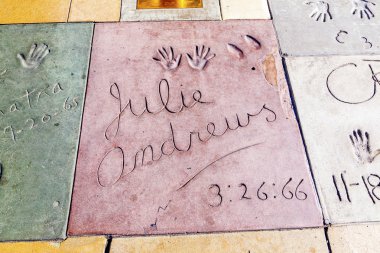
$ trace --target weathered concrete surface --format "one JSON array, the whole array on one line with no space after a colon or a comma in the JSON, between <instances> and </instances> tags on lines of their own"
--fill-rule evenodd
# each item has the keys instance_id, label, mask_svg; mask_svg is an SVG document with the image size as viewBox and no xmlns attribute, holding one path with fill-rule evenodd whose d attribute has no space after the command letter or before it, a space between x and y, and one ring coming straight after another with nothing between
<instances>
[{"instance_id":1,"label":"weathered concrete surface","mask_svg":"<svg viewBox=\"0 0 380 253\"><path fill-rule=\"evenodd\" d=\"M355 253L360 252L371 253L375 253L379 252L380 244L379 240L380 236L380 225L376 223L369 224L362 224L346 226L334 226L328 229L328 234L331 247L333 252Z\"/></svg>"},{"instance_id":2,"label":"weathered concrete surface","mask_svg":"<svg viewBox=\"0 0 380 253\"><path fill-rule=\"evenodd\" d=\"M221 4L222 14L224 20L233 19L270 19L271 17L268 6L267 0L221 0Z\"/></svg>"},{"instance_id":3,"label":"weathered concrete surface","mask_svg":"<svg viewBox=\"0 0 380 253\"><path fill-rule=\"evenodd\" d=\"M0 182L0 240L56 239L65 237L76 158L87 73L92 30L92 24L71 24L55 25L13 25L0 27L0 160L2 167Z\"/></svg>"},{"instance_id":4,"label":"weathered concrete surface","mask_svg":"<svg viewBox=\"0 0 380 253\"><path fill-rule=\"evenodd\" d=\"M314 1L294 0L269 0L274 22L280 43L282 53L291 56L320 55L345 55L376 54L380 54L380 38L373 32L380 29L380 4L372 5L377 1L355 0L326 0L322 1L318 0Z\"/></svg>"},{"instance_id":5,"label":"weathered concrete surface","mask_svg":"<svg viewBox=\"0 0 380 253\"><path fill-rule=\"evenodd\" d=\"M20 1L10 0L0 0L0 24L23 23L36 23L59 22L66 22L68 17L70 5L71 0L24 0Z\"/></svg>"},{"instance_id":6,"label":"weathered concrete surface","mask_svg":"<svg viewBox=\"0 0 380 253\"><path fill-rule=\"evenodd\" d=\"M220 20L221 18L219 0L203 0L203 8L197 8L175 9L137 9L137 0L122 0L122 4L121 21L149 21L172 20Z\"/></svg>"},{"instance_id":7,"label":"weathered concrete surface","mask_svg":"<svg viewBox=\"0 0 380 253\"><path fill-rule=\"evenodd\" d=\"M60 242L22 242L16 242L0 243L0 252L5 253L69 253L104 253L107 241L106 237L77 237L75 238L69 238L64 241Z\"/></svg>"},{"instance_id":8,"label":"weathered concrete surface","mask_svg":"<svg viewBox=\"0 0 380 253\"><path fill-rule=\"evenodd\" d=\"M380 221L380 195L379 191L380 177L378 170L380 163L379 155L380 141L380 135L379 131L380 117L377 112L380 104L380 96L377 91L379 83L380 57L375 56L320 57L288 58L286 62L305 139L320 196L325 213L326 221L330 223L342 223Z\"/></svg>"},{"instance_id":9,"label":"weathered concrete surface","mask_svg":"<svg viewBox=\"0 0 380 253\"><path fill-rule=\"evenodd\" d=\"M278 253L327 253L328 251L323 229L305 229L301 230L275 231L269 231L242 233L199 235L176 236L154 237L117 238L112 241L111 253L169 253L198 253L202 252L213 253Z\"/></svg>"},{"instance_id":10,"label":"weathered concrete surface","mask_svg":"<svg viewBox=\"0 0 380 253\"><path fill-rule=\"evenodd\" d=\"M101 233L112 234L149 234L249 230L269 228L284 228L318 226L322 224L321 214L313 187L297 123L290 106L287 87L271 21L227 21L223 22L173 22L113 24L96 24L91 66L74 192L69 231L72 235ZM197 58L195 50L196 45L200 45Z\"/></svg>"},{"instance_id":11,"label":"weathered concrete surface","mask_svg":"<svg viewBox=\"0 0 380 253\"><path fill-rule=\"evenodd\" d=\"M83 21L95 21L100 22L119 21L120 19L121 4L121 0L97 0L95 4L93 0L72 0L70 11L69 20L70 22Z\"/></svg>"}]
</instances>

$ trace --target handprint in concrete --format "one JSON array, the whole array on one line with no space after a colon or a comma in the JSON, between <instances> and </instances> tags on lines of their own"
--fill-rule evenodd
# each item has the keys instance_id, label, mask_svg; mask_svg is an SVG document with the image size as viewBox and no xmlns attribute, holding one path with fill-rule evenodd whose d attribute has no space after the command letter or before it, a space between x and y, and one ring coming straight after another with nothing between
<instances>
[{"instance_id":1,"label":"handprint in concrete","mask_svg":"<svg viewBox=\"0 0 380 253\"><path fill-rule=\"evenodd\" d=\"M25 58L24 54L17 54L17 58L18 58L23 68L30 69L36 69L40 66L44 59L50 52L50 50L46 44L42 44L36 45L38 44L33 44L31 47L29 52L27 56Z\"/></svg>"},{"instance_id":2,"label":"handprint in concrete","mask_svg":"<svg viewBox=\"0 0 380 253\"><path fill-rule=\"evenodd\" d=\"M211 49L210 48L206 48L203 44L202 47L196 46L194 50L193 56L192 56L188 53L186 54L189 65L192 68L200 71L204 69L209 61L217 55L215 54L210 54Z\"/></svg>"},{"instance_id":3,"label":"handprint in concrete","mask_svg":"<svg viewBox=\"0 0 380 253\"><path fill-rule=\"evenodd\" d=\"M369 19L376 17L369 7L370 5L375 6L376 4L370 1L366 0L352 0L352 6L353 4L352 13L354 15L358 14L361 19L363 19L364 15Z\"/></svg>"},{"instance_id":4,"label":"handprint in concrete","mask_svg":"<svg viewBox=\"0 0 380 253\"><path fill-rule=\"evenodd\" d=\"M330 4L324 1L311 1L309 2L305 2L306 5L309 5L313 7L314 8L311 13L310 16L312 18L316 21L321 21L326 22L329 18L331 21L332 17L332 16L330 12Z\"/></svg>"},{"instance_id":5,"label":"handprint in concrete","mask_svg":"<svg viewBox=\"0 0 380 253\"><path fill-rule=\"evenodd\" d=\"M173 48L171 47L170 46L168 50L163 47L162 48L157 50L159 57L153 57L153 60L157 62L166 70L172 71L178 68L180 64L182 56L182 54L180 54L176 57L175 57Z\"/></svg>"},{"instance_id":6,"label":"handprint in concrete","mask_svg":"<svg viewBox=\"0 0 380 253\"><path fill-rule=\"evenodd\" d=\"M369 133L364 131L364 135L362 131L363 130L357 129L359 130L354 130L352 134L350 134L349 138L350 138L353 148L355 156L358 162L362 164L371 163L373 162L376 157L380 154L380 150L377 150L373 153L371 149Z\"/></svg>"}]
</instances>

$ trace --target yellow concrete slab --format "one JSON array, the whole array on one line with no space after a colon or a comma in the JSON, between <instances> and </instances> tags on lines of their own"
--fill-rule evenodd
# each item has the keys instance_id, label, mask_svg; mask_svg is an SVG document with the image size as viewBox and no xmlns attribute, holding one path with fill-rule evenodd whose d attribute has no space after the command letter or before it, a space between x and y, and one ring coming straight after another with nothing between
<instances>
[{"instance_id":1,"label":"yellow concrete slab","mask_svg":"<svg viewBox=\"0 0 380 253\"><path fill-rule=\"evenodd\" d=\"M69 18L69 22L88 21L109 22L116 21L120 21L121 4L121 0L72 0Z\"/></svg>"},{"instance_id":2,"label":"yellow concrete slab","mask_svg":"<svg viewBox=\"0 0 380 253\"><path fill-rule=\"evenodd\" d=\"M70 5L71 0L0 0L0 24L25 23L35 23L58 22L66 22L68 18L69 11Z\"/></svg>"},{"instance_id":3,"label":"yellow concrete slab","mask_svg":"<svg viewBox=\"0 0 380 253\"><path fill-rule=\"evenodd\" d=\"M62 242L18 242L0 243L0 252L3 253L104 253L107 241L105 237L80 237L76 238L69 238Z\"/></svg>"},{"instance_id":4,"label":"yellow concrete slab","mask_svg":"<svg viewBox=\"0 0 380 253\"><path fill-rule=\"evenodd\" d=\"M111 253L204 253L274 253L327 253L328 251L323 229L307 229L303 230L275 231L235 233L222 234L175 236L150 237L128 238L119 238L113 239L111 246Z\"/></svg>"},{"instance_id":5,"label":"yellow concrete slab","mask_svg":"<svg viewBox=\"0 0 380 253\"><path fill-rule=\"evenodd\" d=\"M328 233L332 252L341 253L376 253L380 252L380 224L370 224L364 225L337 226L328 229Z\"/></svg>"}]
</instances>

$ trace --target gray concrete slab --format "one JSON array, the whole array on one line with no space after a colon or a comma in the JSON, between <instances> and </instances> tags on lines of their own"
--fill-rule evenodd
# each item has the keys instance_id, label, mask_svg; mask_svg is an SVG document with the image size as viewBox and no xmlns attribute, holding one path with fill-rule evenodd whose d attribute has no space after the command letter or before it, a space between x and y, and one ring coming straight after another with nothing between
<instances>
[{"instance_id":1,"label":"gray concrete slab","mask_svg":"<svg viewBox=\"0 0 380 253\"><path fill-rule=\"evenodd\" d=\"M380 96L377 91L379 86L380 62L380 56L337 56L333 57L289 57L286 62L298 112L317 187L322 205L326 222L334 224L339 223L351 223L380 221L380 149L380 117L378 111L380 104Z\"/></svg>"},{"instance_id":2,"label":"gray concrete slab","mask_svg":"<svg viewBox=\"0 0 380 253\"><path fill-rule=\"evenodd\" d=\"M2 167L0 175L0 241L29 240L40 240L65 238L69 211L81 120L92 34L92 24L46 24L42 25L14 25L0 26L0 166Z\"/></svg>"},{"instance_id":3,"label":"gray concrete slab","mask_svg":"<svg viewBox=\"0 0 380 253\"><path fill-rule=\"evenodd\" d=\"M280 45L283 55L296 56L327 55L345 55L376 54L380 54L380 38L376 33L380 28L380 4L375 5L375 2L360 0L328 0L322 1L288 0L270 0L270 6Z\"/></svg>"}]
</instances>

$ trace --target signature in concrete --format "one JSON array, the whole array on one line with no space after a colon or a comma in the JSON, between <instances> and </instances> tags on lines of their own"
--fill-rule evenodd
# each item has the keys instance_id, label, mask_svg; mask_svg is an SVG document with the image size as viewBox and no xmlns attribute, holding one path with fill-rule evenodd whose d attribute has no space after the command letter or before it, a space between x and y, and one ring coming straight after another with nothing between
<instances>
[{"instance_id":1,"label":"signature in concrete","mask_svg":"<svg viewBox=\"0 0 380 253\"><path fill-rule=\"evenodd\" d=\"M11 113L18 112L36 107L42 99L44 97L50 97L58 94L64 90L60 83L55 83L47 86L30 89L25 89L24 94L20 97L13 99L10 104L4 106L0 104L0 117Z\"/></svg>"},{"instance_id":2,"label":"signature in concrete","mask_svg":"<svg viewBox=\"0 0 380 253\"><path fill-rule=\"evenodd\" d=\"M104 134L106 139L109 140L117 136L119 132L120 128L121 122L126 112L130 111L129 112L136 117L140 117L146 114L156 115L164 111L171 114L175 114L180 113L187 109L189 110L198 104L205 105L213 103L202 100L203 93L199 90L195 90L192 94L190 99L193 101L186 103L185 101L187 97L184 94L182 90L178 99L179 103L174 106L170 102L173 97L170 87L171 87L169 83L166 79L162 79L158 85L158 93L159 101L158 105L148 102L148 98L146 96L144 97L145 103L145 107L139 112L135 109L134 104L132 98L129 98L127 103L124 105L122 101L122 94L120 90L119 86L116 82L110 86L110 93L111 97L117 100L118 111L117 116L113 118L109 125L107 127Z\"/></svg>"},{"instance_id":3,"label":"signature in concrete","mask_svg":"<svg viewBox=\"0 0 380 253\"><path fill-rule=\"evenodd\" d=\"M124 156L126 155L123 148L119 146L111 149L104 155L99 163L97 171L97 176L98 184L103 187L108 187L114 185L122 179L134 172L138 167L142 167L147 164L150 165L161 160L166 156L171 156L177 152L179 153L188 152L194 149L194 142L206 143L210 141L211 139L223 137L227 132L234 132L240 129L252 125L253 119L258 118L260 115L265 114L265 120L270 123L277 121L277 114L265 104L264 104L253 113L246 113L242 116L237 114L231 119L225 116L225 122L224 127L219 128L214 122L209 122L204 128L204 130L192 130L187 133L188 141L185 146L179 144L175 126L170 121L169 123L170 135L155 148L151 143L142 148L140 148L129 158L132 162L127 162L128 157ZM115 160L116 155L119 162L119 167L107 167L106 165L110 159ZM112 171L112 178L105 179L100 175L108 173L105 171ZM208 167L201 170L198 174ZM193 178L197 176L196 174Z\"/></svg>"},{"instance_id":4,"label":"signature in concrete","mask_svg":"<svg viewBox=\"0 0 380 253\"><path fill-rule=\"evenodd\" d=\"M375 72L373 67L373 63L380 62L380 60L371 60L363 59L362 62L373 62L368 64L369 69L371 73L371 78L373 82L371 90L365 98L356 100L350 99L338 94L338 92L334 89L332 79L336 75L340 74L346 75L352 72L352 68L358 68L358 64L354 63L346 63L339 66L333 69L329 74L326 79L326 85L329 93L333 98L342 103L354 105L365 103L373 99L377 92L377 85L380 85L380 81L378 78L379 72ZM339 85L340 87L344 87L344 85Z\"/></svg>"},{"instance_id":5,"label":"signature in concrete","mask_svg":"<svg viewBox=\"0 0 380 253\"><path fill-rule=\"evenodd\" d=\"M43 61L46 56L50 53L50 49L48 49L48 45L44 44L33 44L31 47L29 52L27 56L23 56L25 55L20 53L16 55L21 64L21 66L27 69L37 69Z\"/></svg>"}]
</instances>

